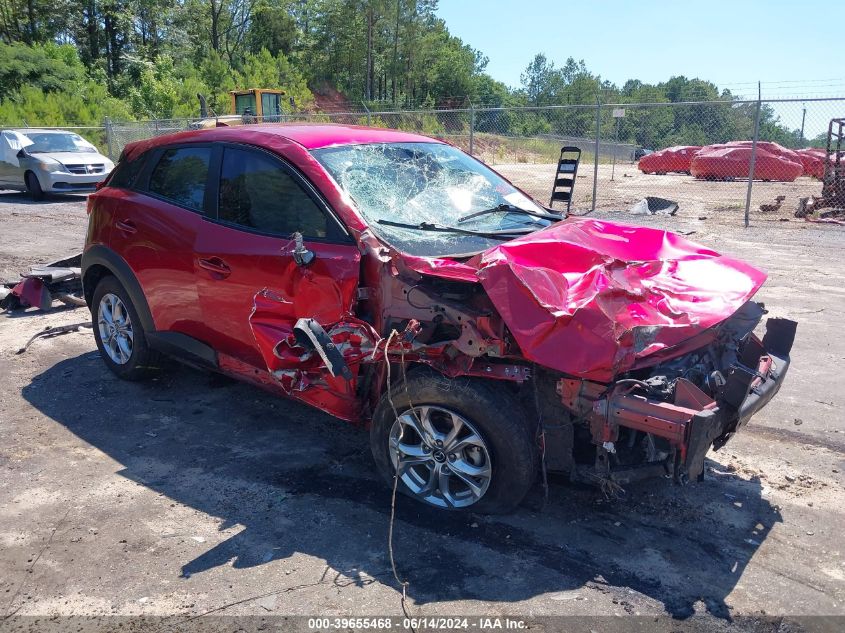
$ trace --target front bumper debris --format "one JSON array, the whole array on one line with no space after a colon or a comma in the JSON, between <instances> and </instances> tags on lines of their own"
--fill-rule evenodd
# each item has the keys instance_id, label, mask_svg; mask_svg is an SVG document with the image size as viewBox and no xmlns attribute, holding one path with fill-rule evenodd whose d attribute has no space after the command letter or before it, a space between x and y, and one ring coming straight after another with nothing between
<instances>
[{"instance_id":1,"label":"front bumper debris","mask_svg":"<svg viewBox=\"0 0 845 633\"><path fill-rule=\"evenodd\" d=\"M712 445L717 450L755 414L773 398L782 385L790 364L790 353L796 330L796 322L785 319L769 319L766 325L767 331L762 341L751 333L744 340L736 361L728 370L725 383L713 398L690 381L680 377L676 382L673 401L669 402L635 393L637 381L621 380L608 385L575 379L560 379L557 384L557 392L566 407L589 422L593 443L597 445L597 474L622 483L663 472L679 481L699 478L703 473L705 456ZM615 453L615 442L619 439L620 427L636 430L666 441L670 448L669 457L658 462L648 462L616 468L611 463L608 453Z\"/></svg>"},{"instance_id":2,"label":"front bumper debris","mask_svg":"<svg viewBox=\"0 0 845 633\"><path fill-rule=\"evenodd\" d=\"M0 284L0 309L11 310L33 307L46 311L51 309L54 299L58 299L67 305L80 307L86 305L82 296L81 267L81 254L76 254L44 265L32 266L29 272L21 274L22 280Z\"/></svg>"}]
</instances>

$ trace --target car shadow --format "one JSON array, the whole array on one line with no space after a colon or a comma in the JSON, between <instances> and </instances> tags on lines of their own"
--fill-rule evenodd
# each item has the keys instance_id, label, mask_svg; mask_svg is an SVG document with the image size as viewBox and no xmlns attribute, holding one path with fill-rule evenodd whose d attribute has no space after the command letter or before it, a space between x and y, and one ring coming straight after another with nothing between
<instances>
[{"instance_id":1,"label":"car shadow","mask_svg":"<svg viewBox=\"0 0 845 633\"><path fill-rule=\"evenodd\" d=\"M378 582L395 588L386 548L391 502L390 489L375 476L366 433L318 411L227 379L176 366L147 383L125 383L110 375L95 351L62 360L34 378L21 392L30 404L121 464L118 474L221 521L220 530L239 524L245 528L182 565L182 576L189 577L227 564L243 570L302 553L321 559L337 573L332 582L362 586ZM404 498L398 499L394 549L401 576L409 582L408 593L418 604L450 600L520 601L552 592L571 591L608 593L631 614L636 593L661 603L672 617L686 618L703 609L716 617L731 619L725 600L741 577L746 566L781 515L762 495L761 482L726 472L695 485L680 487L662 479L631 485L622 499L606 500L599 491L552 479L547 504L538 488L514 515L481 516L432 510Z\"/></svg>"},{"instance_id":2,"label":"car shadow","mask_svg":"<svg viewBox=\"0 0 845 633\"><path fill-rule=\"evenodd\" d=\"M91 321L91 314L87 307L63 304L56 299L51 308L45 311L35 307L17 308L0 312L0 316L11 319L25 319L33 317L41 317L47 314L57 314L79 310L79 321Z\"/></svg>"},{"instance_id":3,"label":"car shadow","mask_svg":"<svg viewBox=\"0 0 845 633\"><path fill-rule=\"evenodd\" d=\"M41 206L62 203L85 202L88 194L56 194L46 193L41 201L34 201L28 193L11 190L4 190L0 189L0 204L7 203L22 205Z\"/></svg>"}]
</instances>

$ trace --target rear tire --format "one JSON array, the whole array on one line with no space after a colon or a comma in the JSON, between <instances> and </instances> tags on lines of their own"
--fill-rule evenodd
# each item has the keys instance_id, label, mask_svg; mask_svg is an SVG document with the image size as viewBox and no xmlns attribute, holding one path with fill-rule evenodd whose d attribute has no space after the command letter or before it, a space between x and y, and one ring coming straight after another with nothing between
<instances>
[{"instance_id":1,"label":"rear tire","mask_svg":"<svg viewBox=\"0 0 845 633\"><path fill-rule=\"evenodd\" d=\"M146 379L155 374L158 368L160 355L149 347L139 316L126 291L116 278L111 275L101 278L94 291L91 306L94 335L98 349L107 367L121 379L135 381Z\"/></svg>"},{"instance_id":2,"label":"rear tire","mask_svg":"<svg viewBox=\"0 0 845 633\"><path fill-rule=\"evenodd\" d=\"M32 172L27 172L25 182L29 193L32 200L37 202L44 199L44 192L36 175Z\"/></svg>"},{"instance_id":3,"label":"rear tire","mask_svg":"<svg viewBox=\"0 0 845 633\"><path fill-rule=\"evenodd\" d=\"M375 410L371 431L371 448L378 471L392 488L397 462L402 464L403 472L399 479L398 490L422 503L444 509L498 514L513 511L524 498L534 482L538 467L537 447L533 441L525 411L504 385L485 380L466 378L450 379L431 370L423 369L409 373L407 382L395 385L390 395L399 414L398 420L385 393ZM460 429L457 435L448 432L457 425ZM449 481L444 487L443 476ZM430 490L432 480L436 489Z\"/></svg>"}]
</instances>

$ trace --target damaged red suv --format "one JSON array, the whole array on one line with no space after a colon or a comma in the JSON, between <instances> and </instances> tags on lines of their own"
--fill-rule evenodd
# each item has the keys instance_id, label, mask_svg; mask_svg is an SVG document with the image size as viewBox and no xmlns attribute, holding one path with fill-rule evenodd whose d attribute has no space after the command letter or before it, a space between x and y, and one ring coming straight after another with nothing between
<instances>
[{"instance_id":1,"label":"damaged red suv","mask_svg":"<svg viewBox=\"0 0 845 633\"><path fill-rule=\"evenodd\" d=\"M130 144L105 184L89 200L89 228L82 263L85 296L94 318L96 343L107 366L122 379L149 377L162 354L259 385L370 429L374 463L389 482L398 470L401 491L439 508L495 512L510 511L522 500L541 468L568 472L572 478L604 484L663 474L682 481L702 475L707 450L720 447L775 395L786 375L796 324L786 319L768 319L762 339L753 333L765 310L751 299L766 278L758 269L664 231L560 215L542 206L485 165L451 145L416 134L358 127L293 124L233 127L187 132Z\"/></svg>"}]
</instances>

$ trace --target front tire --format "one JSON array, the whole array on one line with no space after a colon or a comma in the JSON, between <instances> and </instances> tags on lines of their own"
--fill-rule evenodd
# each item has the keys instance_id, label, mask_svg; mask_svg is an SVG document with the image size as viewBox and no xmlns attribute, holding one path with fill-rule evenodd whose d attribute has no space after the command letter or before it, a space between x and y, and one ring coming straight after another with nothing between
<instances>
[{"instance_id":1,"label":"front tire","mask_svg":"<svg viewBox=\"0 0 845 633\"><path fill-rule=\"evenodd\" d=\"M425 504L444 509L498 514L510 512L519 505L533 484L538 463L536 446L532 440L525 411L514 397L503 386L484 380L465 378L450 379L431 370L411 372L406 383L395 385L390 394L399 416L395 415L387 395L383 396L375 412L371 429L371 448L379 473L392 486L397 467L400 468L399 491Z\"/></svg>"},{"instance_id":2,"label":"front tire","mask_svg":"<svg viewBox=\"0 0 845 633\"><path fill-rule=\"evenodd\" d=\"M101 279L94 291L91 307L94 334L98 349L107 367L121 379L133 381L146 379L155 373L160 355L149 347L139 316L126 291L116 278L108 276Z\"/></svg>"},{"instance_id":3,"label":"front tire","mask_svg":"<svg viewBox=\"0 0 845 633\"><path fill-rule=\"evenodd\" d=\"M32 200L37 202L44 199L44 192L36 175L32 172L28 172L26 175L26 186Z\"/></svg>"}]
</instances>

